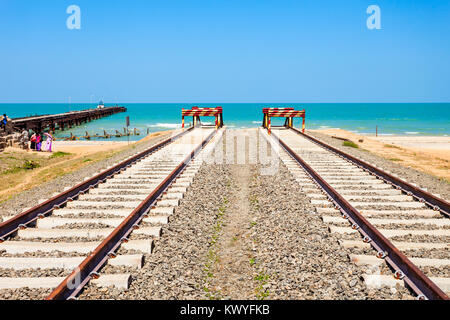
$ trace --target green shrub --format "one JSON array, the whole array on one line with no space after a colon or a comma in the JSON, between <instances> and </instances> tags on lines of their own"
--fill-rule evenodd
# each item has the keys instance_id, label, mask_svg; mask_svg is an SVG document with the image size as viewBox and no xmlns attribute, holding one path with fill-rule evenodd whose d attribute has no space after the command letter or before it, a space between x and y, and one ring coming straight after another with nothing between
<instances>
[{"instance_id":1,"label":"green shrub","mask_svg":"<svg viewBox=\"0 0 450 320\"><path fill-rule=\"evenodd\" d=\"M51 159L55 158L67 156L72 154L68 153L59 151L58 152L54 152L50 157Z\"/></svg>"},{"instance_id":2,"label":"green shrub","mask_svg":"<svg viewBox=\"0 0 450 320\"><path fill-rule=\"evenodd\" d=\"M355 143L351 141L344 141L342 145L345 146L355 148L359 148L359 146Z\"/></svg>"},{"instance_id":3,"label":"green shrub","mask_svg":"<svg viewBox=\"0 0 450 320\"><path fill-rule=\"evenodd\" d=\"M23 169L28 170L30 170L40 167L39 163L36 162L32 160L26 160L23 165Z\"/></svg>"}]
</instances>

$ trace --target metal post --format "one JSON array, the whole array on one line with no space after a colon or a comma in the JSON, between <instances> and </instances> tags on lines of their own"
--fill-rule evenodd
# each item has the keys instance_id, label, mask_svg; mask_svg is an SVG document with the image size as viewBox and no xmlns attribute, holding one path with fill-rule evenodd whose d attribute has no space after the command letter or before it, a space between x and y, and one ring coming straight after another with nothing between
<instances>
[{"instance_id":1,"label":"metal post","mask_svg":"<svg viewBox=\"0 0 450 320\"><path fill-rule=\"evenodd\" d=\"M129 146L129 132L128 128L130 124L130 120L128 115L126 118L126 123L127 129L126 127L127 133L126 131L128 143Z\"/></svg>"},{"instance_id":2,"label":"metal post","mask_svg":"<svg viewBox=\"0 0 450 320\"><path fill-rule=\"evenodd\" d=\"M302 125L302 133L304 133L305 129L305 116L303 116Z\"/></svg>"}]
</instances>

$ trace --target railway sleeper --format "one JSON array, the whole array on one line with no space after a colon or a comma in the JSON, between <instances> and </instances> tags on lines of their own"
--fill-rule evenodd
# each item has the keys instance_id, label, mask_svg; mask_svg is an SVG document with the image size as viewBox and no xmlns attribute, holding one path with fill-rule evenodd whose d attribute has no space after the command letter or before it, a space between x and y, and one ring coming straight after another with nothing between
<instances>
[{"instance_id":1,"label":"railway sleeper","mask_svg":"<svg viewBox=\"0 0 450 320\"><path fill-rule=\"evenodd\" d=\"M0 289L20 289L24 288L37 289L52 289L58 286L64 279L64 277L19 277L21 278L13 277L0 277ZM122 290L128 290L131 283L131 274L106 274L101 276L97 279L91 279L90 283L100 288L109 287L113 287Z\"/></svg>"}]
</instances>

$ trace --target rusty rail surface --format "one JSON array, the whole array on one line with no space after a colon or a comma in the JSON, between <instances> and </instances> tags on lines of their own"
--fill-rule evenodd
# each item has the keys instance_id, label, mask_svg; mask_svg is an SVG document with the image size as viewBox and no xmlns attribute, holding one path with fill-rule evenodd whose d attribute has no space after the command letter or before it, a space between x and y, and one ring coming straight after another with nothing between
<instances>
[{"instance_id":1,"label":"rusty rail surface","mask_svg":"<svg viewBox=\"0 0 450 320\"><path fill-rule=\"evenodd\" d=\"M127 218L106 238L102 242L48 297L47 300L62 300L75 297L90 280L98 276L97 272L106 262L110 258L115 258L115 252L119 247L122 242L128 241L128 236L134 229L139 228L139 224L153 204L163 193L172 182L184 169L189 163L202 149L211 139L217 133L216 129L201 143L173 170L137 208L133 210Z\"/></svg>"},{"instance_id":2,"label":"rusty rail surface","mask_svg":"<svg viewBox=\"0 0 450 320\"><path fill-rule=\"evenodd\" d=\"M0 242L3 242L7 237L15 232L20 228L26 228L28 224L30 224L43 217L55 209L59 208L67 202L71 201L80 195L85 193L91 188L95 186L130 166L140 159L173 141L178 139L193 129L192 127L170 138L169 138L130 158L125 160L120 163L69 189L53 197L42 203L37 205L14 217L4 222L0 223Z\"/></svg>"},{"instance_id":3,"label":"rusty rail surface","mask_svg":"<svg viewBox=\"0 0 450 320\"><path fill-rule=\"evenodd\" d=\"M384 236L357 210L346 200L292 149L272 132L272 135L281 146L285 149L287 153L301 165L314 182L328 194L328 199L334 203L336 208L352 223L352 228L358 230L364 237L364 241L370 243L377 252L377 257L386 261L401 277L419 297L424 297L431 300L447 300L450 298L417 267L399 250ZM320 145L327 145L321 142ZM355 158L355 160L362 161Z\"/></svg>"}]
</instances>

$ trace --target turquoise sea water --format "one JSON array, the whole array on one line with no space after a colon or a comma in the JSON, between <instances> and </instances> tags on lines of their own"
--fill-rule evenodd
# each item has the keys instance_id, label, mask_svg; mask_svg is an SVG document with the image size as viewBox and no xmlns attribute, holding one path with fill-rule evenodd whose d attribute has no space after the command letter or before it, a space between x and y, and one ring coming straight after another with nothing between
<instances>
[{"instance_id":1,"label":"turquoise sea water","mask_svg":"<svg viewBox=\"0 0 450 320\"><path fill-rule=\"evenodd\" d=\"M293 107L306 110L306 125L308 129L339 128L363 134L374 134L377 125L379 135L437 135L446 136L450 135L450 103L372 103L326 104L302 103L284 104L264 103L246 104L236 103L220 104L216 103L206 104L159 104L155 103L147 104L142 103L136 104L118 103L128 109L127 113L122 113L88 123L63 132L57 132L57 137L69 136L71 131L74 135L83 136L87 130L91 135L95 133L102 134L104 129L109 133L113 133L115 129L123 132L126 116L130 117L130 128L138 128L143 135L137 136L131 136L129 140L137 140L145 136L148 127L151 132L177 128L181 127L181 107L188 108L194 106L205 107L222 106L224 110L224 123L230 128L247 128L260 126L262 122L262 107ZM96 104L0 104L0 114L7 113L11 118L33 115L51 114L91 108L97 105ZM273 119L272 125L283 125L284 119ZM213 124L215 119L204 117L203 121ZM294 126L300 127L300 119L296 119ZM127 140L125 136L114 140ZM187 122L192 120L188 117Z\"/></svg>"}]
</instances>

